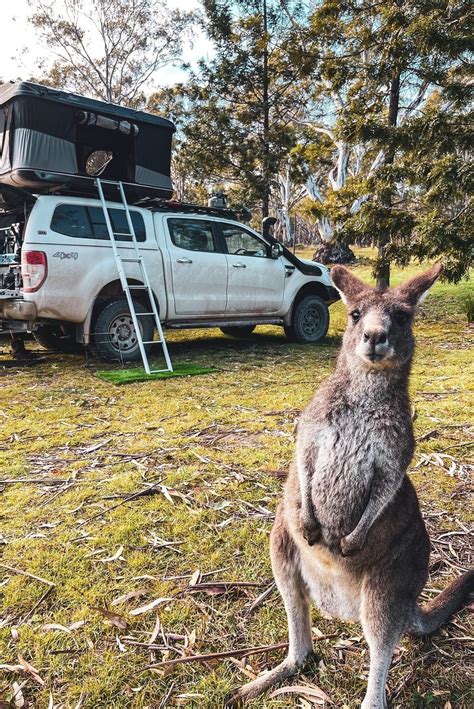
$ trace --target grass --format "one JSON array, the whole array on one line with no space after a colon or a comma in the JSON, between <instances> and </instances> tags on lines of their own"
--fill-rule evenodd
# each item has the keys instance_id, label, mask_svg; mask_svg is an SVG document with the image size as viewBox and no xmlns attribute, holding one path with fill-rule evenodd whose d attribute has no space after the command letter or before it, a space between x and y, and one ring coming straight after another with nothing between
<instances>
[{"instance_id":1,"label":"grass","mask_svg":"<svg viewBox=\"0 0 474 709\"><path fill-rule=\"evenodd\" d=\"M117 385L131 383L156 380L184 376L193 376L207 374L215 371L215 368L209 367L202 367L198 365L190 364L173 365L173 371L166 371L152 372L149 374L145 373L143 366L138 366L128 369L113 369L97 371L96 375L104 381Z\"/></svg>"},{"instance_id":2,"label":"grass","mask_svg":"<svg viewBox=\"0 0 474 709\"><path fill-rule=\"evenodd\" d=\"M332 371L345 323L344 307L339 303L331 307L331 325L327 341L316 348L288 344L278 328L260 327L252 340L238 342L209 329L168 334L172 362L219 368L209 375L114 387L94 376L100 362L85 363L82 357L48 355L45 363L33 369L4 370L2 380L0 470L0 482L0 562L56 584L46 598L34 608L48 588L43 582L0 567L0 663L14 668L0 670L0 701L9 702L18 686L29 707L102 708L181 706L219 709L227 693L253 673L274 665L284 653L280 650L235 661L180 665L170 672L144 670L149 663L179 656L277 643L286 640L285 615L277 593L249 614L246 609L271 581L267 539L281 490L281 477L293 455L293 423L322 379ZM468 442L473 377L468 367L472 356L463 304L473 286L465 281L457 286L436 284L416 325L418 348L411 384L418 447L412 474L434 542L430 588L442 587L469 562L466 531L471 523L467 482ZM403 639L390 673L389 688L395 707L471 707L474 703L467 660L468 638L474 635L466 610L430 640ZM336 636L316 643L317 657L293 683L315 682L331 697L334 707L358 707L366 682L368 658L360 627L323 619L314 610L312 623L319 633ZM199 570L205 581L248 581L262 585L190 593L190 577ZM310 705L288 695L272 699L267 696L250 703L256 709ZM154 651L131 642L147 643L158 618L169 650L159 632ZM149 611L133 616L129 612L160 598L172 598ZM394 284L420 270L414 265L393 275ZM123 500L146 487L145 483L159 483L151 494ZM39 674L16 669L21 655ZM113 605L112 601L134 590L143 593ZM370 265L354 267L362 278L370 277Z\"/></svg>"}]
</instances>

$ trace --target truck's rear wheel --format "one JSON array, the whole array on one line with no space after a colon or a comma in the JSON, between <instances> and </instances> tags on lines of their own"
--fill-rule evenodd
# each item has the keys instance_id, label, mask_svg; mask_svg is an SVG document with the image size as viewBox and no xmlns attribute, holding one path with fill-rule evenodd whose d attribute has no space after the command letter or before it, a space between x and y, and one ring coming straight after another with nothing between
<instances>
[{"instance_id":1,"label":"truck's rear wheel","mask_svg":"<svg viewBox=\"0 0 474 709\"><path fill-rule=\"evenodd\" d=\"M226 335L237 338L242 338L244 339L250 337L254 330L256 326L245 326L237 327L230 326L228 327L221 327L220 330Z\"/></svg>"},{"instance_id":2,"label":"truck's rear wheel","mask_svg":"<svg viewBox=\"0 0 474 709\"><path fill-rule=\"evenodd\" d=\"M329 325L329 310L327 305L320 297L313 295L308 295L300 300L295 306L293 312L291 325L285 327L285 333L289 340L304 343L316 343L322 340L326 336Z\"/></svg>"},{"instance_id":3,"label":"truck's rear wheel","mask_svg":"<svg viewBox=\"0 0 474 709\"><path fill-rule=\"evenodd\" d=\"M95 315L91 332L93 349L100 358L110 362L129 362L139 360L141 356L137 336L126 298L118 298L98 305L98 309ZM140 313L144 313L148 311L142 303L135 301L135 308L139 321L143 341L152 341L154 333L154 322L152 316L144 316L140 317ZM144 350L149 351L151 344L146 344Z\"/></svg>"},{"instance_id":4,"label":"truck's rear wheel","mask_svg":"<svg viewBox=\"0 0 474 709\"><path fill-rule=\"evenodd\" d=\"M58 324L43 325L39 326L37 330L33 333L35 339L41 346L50 351L59 353L70 354L78 354L84 352L84 345L76 341L76 330L75 325L68 323L56 323Z\"/></svg>"}]
</instances>

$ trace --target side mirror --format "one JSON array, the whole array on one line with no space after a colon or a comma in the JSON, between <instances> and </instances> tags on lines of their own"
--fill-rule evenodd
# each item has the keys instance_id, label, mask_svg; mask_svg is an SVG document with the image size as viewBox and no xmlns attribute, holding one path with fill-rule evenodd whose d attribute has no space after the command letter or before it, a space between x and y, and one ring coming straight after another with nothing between
<instances>
[{"instance_id":1,"label":"side mirror","mask_svg":"<svg viewBox=\"0 0 474 709\"><path fill-rule=\"evenodd\" d=\"M283 248L281 244L277 243L273 243L271 246L271 258L274 259L278 259L283 253Z\"/></svg>"}]
</instances>

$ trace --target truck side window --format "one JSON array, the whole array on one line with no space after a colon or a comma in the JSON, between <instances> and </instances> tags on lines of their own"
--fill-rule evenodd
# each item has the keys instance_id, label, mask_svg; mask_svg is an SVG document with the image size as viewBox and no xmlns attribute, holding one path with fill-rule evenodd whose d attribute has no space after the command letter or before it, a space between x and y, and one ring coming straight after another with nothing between
<instances>
[{"instance_id":1,"label":"truck side window","mask_svg":"<svg viewBox=\"0 0 474 709\"><path fill-rule=\"evenodd\" d=\"M214 239L212 227L212 223L203 220L172 218L168 220L168 226L172 242L176 246L180 248L192 251L209 252L213 252L217 251Z\"/></svg>"},{"instance_id":2,"label":"truck side window","mask_svg":"<svg viewBox=\"0 0 474 709\"><path fill-rule=\"evenodd\" d=\"M103 212L100 207L89 207L73 204L63 204L56 207L51 222L51 230L67 236L85 239L109 240L109 237ZM125 234L129 232L125 211L121 209L110 209L109 212L114 232ZM142 215L135 211L131 210L131 216L137 240L142 242L146 240L146 231ZM129 236L117 236L116 241L131 241Z\"/></svg>"},{"instance_id":3,"label":"truck side window","mask_svg":"<svg viewBox=\"0 0 474 709\"><path fill-rule=\"evenodd\" d=\"M222 233L228 254L244 256L259 257L267 257L267 251L265 243L252 234L241 228L230 224L221 223Z\"/></svg>"},{"instance_id":4,"label":"truck side window","mask_svg":"<svg viewBox=\"0 0 474 709\"><path fill-rule=\"evenodd\" d=\"M64 204L56 207L52 217L51 228L54 231L67 236L79 238L94 238L91 227L86 208L82 206L69 204Z\"/></svg>"}]
</instances>

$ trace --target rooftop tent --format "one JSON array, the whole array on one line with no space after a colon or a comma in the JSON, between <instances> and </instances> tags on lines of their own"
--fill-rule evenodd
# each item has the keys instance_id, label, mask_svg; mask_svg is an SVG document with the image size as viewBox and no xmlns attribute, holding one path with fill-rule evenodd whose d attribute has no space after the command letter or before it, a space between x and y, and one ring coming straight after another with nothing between
<instances>
[{"instance_id":1,"label":"rooftop tent","mask_svg":"<svg viewBox=\"0 0 474 709\"><path fill-rule=\"evenodd\" d=\"M175 127L171 122L157 116L27 82L0 84L0 183L38 192L55 191L91 194L95 192L94 177L125 182L127 195L138 199L148 196L169 199L173 193L170 176L171 144Z\"/></svg>"}]
</instances>

